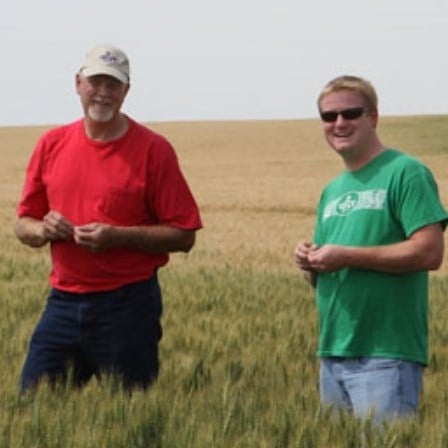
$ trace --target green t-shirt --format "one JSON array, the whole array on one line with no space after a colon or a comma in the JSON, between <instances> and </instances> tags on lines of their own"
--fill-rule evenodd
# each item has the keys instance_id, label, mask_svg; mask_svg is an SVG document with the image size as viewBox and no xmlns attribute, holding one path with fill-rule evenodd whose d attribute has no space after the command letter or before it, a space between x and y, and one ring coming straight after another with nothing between
<instances>
[{"instance_id":1,"label":"green t-shirt","mask_svg":"<svg viewBox=\"0 0 448 448\"><path fill-rule=\"evenodd\" d=\"M366 270L345 268L331 273L319 273L317 284L317 300L320 333L318 355L322 357L333 356L356 357L360 356L397 358L427 364L428 354L428 272L413 272L402 274L392 274ZM431 172L417 160L396 150L389 149L384 151L366 166L354 172L345 172L328 184L322 193L318 208L314 242L319 245L332 244L351 246L371 246L392 244L406 239L419 228L439 221L445 227L448 216L440 201L437 186Z\"/></svg>"}]
</instances>

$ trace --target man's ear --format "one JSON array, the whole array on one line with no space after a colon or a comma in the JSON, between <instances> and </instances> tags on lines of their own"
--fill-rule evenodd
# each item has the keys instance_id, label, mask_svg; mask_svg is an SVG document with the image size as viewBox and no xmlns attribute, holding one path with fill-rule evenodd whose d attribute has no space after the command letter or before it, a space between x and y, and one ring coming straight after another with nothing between
<instances>
[{"instance_id":1,"label":"man's ear","mask_svg":"<svg viewBox=\"0 0 448 448\"><path fill-rule=\"evenodd\" d=\"M379 116L378 111L376 108L375 110L371 111L370 113L371 119L372 117L373 128L375 129L377 128Z\"/></svg>"},{"instance_id":2,"label":"man's ear","mask_svg":"<svg viewBox=\"0 0 448 448\"><path fill-rule=\"evenodd\" d=\"M81 81L79 71L77 74L76 72L75 79L75 88L77 93L79 94L79 86Z\"/></svg>"}]
</instances>

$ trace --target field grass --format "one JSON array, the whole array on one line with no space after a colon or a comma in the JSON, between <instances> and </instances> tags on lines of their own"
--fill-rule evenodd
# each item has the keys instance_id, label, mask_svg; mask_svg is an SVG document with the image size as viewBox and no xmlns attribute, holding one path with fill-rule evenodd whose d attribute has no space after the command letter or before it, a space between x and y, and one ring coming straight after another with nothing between
<instances>
[{"instance_id":1,"label":"field grass","mask_svg":"<svg viewBox=\"0 0 448 448\"><path fill-rule=\"evenodd\" d=\"M317 120L179 123L153 123L149 126L166 135L176 147L183 169L200 204L205 228L199 232L196 247L189 255L175 254L160 276L165 299L164 336L161 345L161 375L153 389L128 396L111 378L101 384L94 380L78 392L68 386L52 391L43 386L33 397L17 395L17 384L31 332L45 303L49 265L47 249L32 250L19 244L12 234L15 206L20 193L25 167L34 145L44 128L0 128L1 163L0 168L0 215L3 224L0 230L0 303L2 311L0 322L0 447L75 448L155 447L160 448L259 448L321 448L364 447L448 447L448 270L447 255L441 269L431 275L431 364L427 370L421 408L416 421L386 426L381 432L372 427L371 421L359 422L344 413L333 417L319 406L316 349L317 332L314 294L293 267L292 254L297 240L311 237L316 203L323 185L343 168L341 162L324 143ZM383 117L379 130L384 143L407 151L423 160L436 175L444 204L448 207L448 116Z\"/></svg>"}]
</instances>

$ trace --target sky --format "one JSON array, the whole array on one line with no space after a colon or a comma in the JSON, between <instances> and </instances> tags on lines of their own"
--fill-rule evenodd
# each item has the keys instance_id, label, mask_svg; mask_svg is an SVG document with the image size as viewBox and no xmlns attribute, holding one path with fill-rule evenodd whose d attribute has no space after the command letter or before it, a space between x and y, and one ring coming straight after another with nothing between
<instances>
[{"instance_id":1,"label":"sky","mask_svg":"<svg viewBox=\"0 0 448 448\"><path fill-rule=\"evenodd\" d=\"M353 74L370 80L378 92L380 115L448 114L448 0L257 0L75 0L16 0L5 2L2 9L0 32L1 67L0 126L64 124L81 117L81 107L74 86L74 78L87 51L97 44L111 43L120 47L129 55L131 66L131 88L122 110L141 122L215 120L302 119L317 117L316 98L323 86L331 79L342 74Z\"/></svg>"}]
</instances>

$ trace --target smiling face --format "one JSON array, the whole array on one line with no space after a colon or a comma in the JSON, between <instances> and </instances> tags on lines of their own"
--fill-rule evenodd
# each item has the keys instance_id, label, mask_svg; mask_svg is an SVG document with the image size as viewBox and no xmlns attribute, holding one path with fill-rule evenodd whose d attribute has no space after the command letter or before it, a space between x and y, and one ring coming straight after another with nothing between
<instances>
[{"instance_id":1,"label":"smiling face","mask_svg":"<svg viewBox=\"0 0 448 448\"><path fill-rule=\"evenodd\" d=\"M110 76L106 75L98 75L86 77L78 73L76 76L76 89L80 97L85 117L97 123L109 123L119 116L121 107L125 98L129 88L129 84L125 84Z\"/></svg>"},{"instance_id":2,"label":"smiling face","mask_svg":"<svg viewBox=\"0 0 448 448\"><path fill-rule=\"evenodd\" d=\"M351 164L361 165L364 160L370 159L370 154L374 149L377 140L376 133L376 127L378 119L378 115L376 110L373 111L368 109L361 94L356 91L347 89L343 89L330 92L326 94L320 99L319 106L319 110L324 119L325 113L352 110L351 113L337 114L334 121L322 121L324 134L328 143L337 153L341 155L346 163ZM353 112L353 109L363 108L361 115Z\"/></svg>"}]
</instances>

